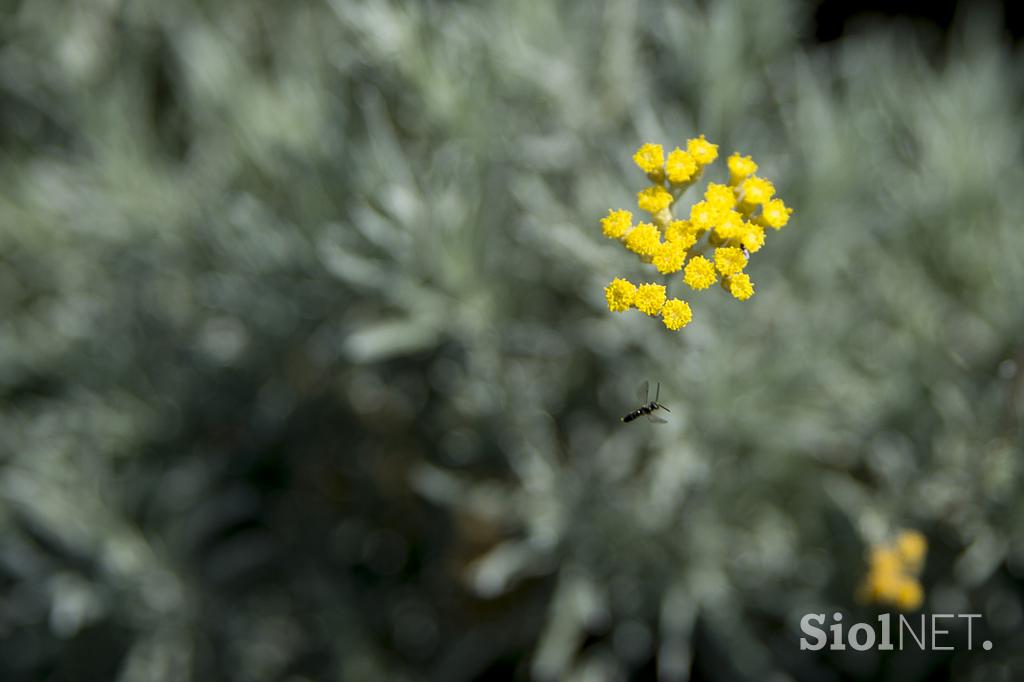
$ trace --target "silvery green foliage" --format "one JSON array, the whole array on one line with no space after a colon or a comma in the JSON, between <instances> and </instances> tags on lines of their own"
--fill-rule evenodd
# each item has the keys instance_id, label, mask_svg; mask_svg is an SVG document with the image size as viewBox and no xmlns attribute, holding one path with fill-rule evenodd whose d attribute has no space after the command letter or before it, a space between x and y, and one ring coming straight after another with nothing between
<instances>
[{"instance_id":1,"label":"silvery green foliage","mask_svg":"<svg viewBox=\"0 0 1024 682\"><path fill-rule=\"evenodd\" d=\"M810 18L793 2L420 3L388 1L59 3L45 0L6 7L0 68L2 166L0 384L4 397L0 482L0 666L4 679L448 679L517 673L543 679L615 679L656 672L661 678L812 679L821 674L909 679L930 669L921 657L882 669L877 659L810 658L798 652L800 613L852 609L866 545L903 526L921 528L932 541L924 581L930 611L984 612L998 646L986 659L942 659L949 669L984 680L1000 664L1019 671L1021 604L1014 586L1024 565L1020 481L1024 252L1019 67L991 19L968 16L946 46L928 45L901 26L877 26L822 48L797 43ZM796 213L753 261L757 295L745 304L710 295L685 331L668 334L655 319L607 313L600 291L614 275L650 276L599 235L607 208L631 207L643 179L628 158L644 140L673 145L702 132L728 152L752 153ZM660 428L619 422L641 380L659 381L671 421Z\"/></svg>"}]
</instances>

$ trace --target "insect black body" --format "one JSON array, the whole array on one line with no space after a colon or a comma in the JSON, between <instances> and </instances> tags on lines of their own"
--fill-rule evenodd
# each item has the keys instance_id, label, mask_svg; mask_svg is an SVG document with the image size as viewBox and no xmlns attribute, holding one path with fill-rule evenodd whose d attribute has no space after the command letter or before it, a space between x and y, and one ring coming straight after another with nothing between
<instances>
[{"instance_id":1,"label":"insect black body","mask_svg":"<svg viewBox=\"0 0 1024 682\"><path fill-rule=\"evenodd\" d=\"M660 393L660 383L658 384L654 401L648 402L648 395L649 383L645 381L641 385L637 394L642 405L626 415L622 417L622 421L627 423L645 415L648 417L648 420L654 423L665 423L666 420L652 414L655 410L663 409L667 412L671 412L668 408L658 402L658 398Z\"/></svg>"}]
</instances>

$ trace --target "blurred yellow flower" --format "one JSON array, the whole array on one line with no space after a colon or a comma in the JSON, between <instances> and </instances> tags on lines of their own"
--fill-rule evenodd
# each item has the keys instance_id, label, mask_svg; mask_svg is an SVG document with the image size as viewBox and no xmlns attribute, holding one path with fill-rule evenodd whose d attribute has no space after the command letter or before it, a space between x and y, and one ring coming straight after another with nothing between
<instances>
[{"instance_id":1,"label":"blurred yellow flower","mask_svg":"<svg viewBox=\"0 0 1024 682\"><path fill-rule=\"evenodd\" d=\"M899 553L893 548L887 545L871 547L869 554L869 565L873 573L886 574L898 572L902 570L902 562Z\"/></svg>"},{"instance_id":2,"label":"blurred yellow flower","mask_svg":"<svg viewBox=\"0 0 1024 682\"><path fill-rule=\"evenodd\" d=\"M917 578L923 568L927 545L925 536L916 530L906 530L899 533L893 542L872 546L868 553L868 571L860 590L861 597L868 601L892 605L903 611L917 610L923 604L924 596L923 588Z\"/></svg>"},{"instance_id":3,"label":"blurred yellow flower","mask_svg":"<svg viewBox=\"0 0 1024 682\"><path fill-rule=\"evenodd\" d=\"M924 558L927 551L927 541L923 534L915 530L905 530L898 535L895 543L900 557L904 564L908 567L919 569L923 564Z\"/></svg>"},{"instance_id":4,"label":"blurred yellow flower","mask_svg":"<svg viewBox=\"0 0 1024 682\"><path fill-rule=\"evenodd\" d=\"M918 581L913 578L904 578L897 586L894 602L898 609L905 611L913 611L918 609L922 605L924 596L923 589Z\"/></svg>"}]
</instances>

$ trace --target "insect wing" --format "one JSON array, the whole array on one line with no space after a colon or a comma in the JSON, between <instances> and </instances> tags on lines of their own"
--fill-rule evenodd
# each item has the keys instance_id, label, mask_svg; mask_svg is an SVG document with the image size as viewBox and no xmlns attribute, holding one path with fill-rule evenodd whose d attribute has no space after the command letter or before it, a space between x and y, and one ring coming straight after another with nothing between
<instances>
[{"instance_id":1,"label":"insect wing","mask_svg":"<svg viewBox=\"0 0 1024 682\"><path fill-rule=\"evenodd\" d=\"M666 423L668 421L652 413L647 414L648 421L652 423Z\"/></svg>"},{"instance_id":2,"label":"insect wing","mask_svg":"<svg viewBox=\"0 0 1024 682\"><path fill-rule=\"evenodd\" d=\"M636 394L638 400L641 405L646 405L648 401L649 389L649 382L645 379L639 387Z\"/></svg>"}]
</instances>

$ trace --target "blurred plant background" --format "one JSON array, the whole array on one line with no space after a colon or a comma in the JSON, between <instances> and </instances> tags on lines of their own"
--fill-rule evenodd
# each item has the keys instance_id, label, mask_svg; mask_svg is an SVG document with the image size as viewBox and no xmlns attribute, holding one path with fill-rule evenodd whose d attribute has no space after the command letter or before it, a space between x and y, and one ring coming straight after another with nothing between
<instances>
[{"instance_id":1,"label":"blurred plant background","mask_svg":"<svg viewBox=\"0 0 1024 682\"><path fill-rule=\"evenodd\" d=\"M1024 337L1024 264L1021 64L996 11L963 14L944 37L889 19L815 44L813 7L791 2L416 2L399 0L55 2L3 2L0 23L0 400L0 677L4 680L282 680L659 679L663 680L1018 679L1024 674L1022 441ZM744 304L720 295L703 296L691 326L675 334L639 314L608 314L602 287L633 261L599 233L607 209L632 206L644 179L629 158L642 141L674 146L701 132L729 152L751 153L796 213L751 263L758 295ZM963 627L951 633L957 652L799 652L799 616L842 609L851 623L889 610L856 602L868 547L907 527L928 537L924 612L981 613L994 650L965 651ZM669 424L620 423L643 379L661 383Z\"/></svg>"}]
</instances>

